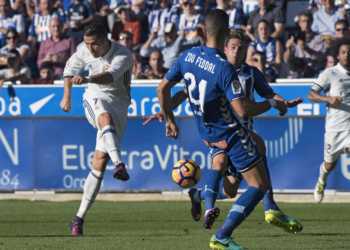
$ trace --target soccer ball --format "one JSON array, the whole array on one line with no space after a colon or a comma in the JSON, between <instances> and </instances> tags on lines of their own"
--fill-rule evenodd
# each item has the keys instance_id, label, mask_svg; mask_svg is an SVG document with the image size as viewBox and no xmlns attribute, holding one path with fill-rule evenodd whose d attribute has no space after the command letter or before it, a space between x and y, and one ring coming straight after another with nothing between
<instances>
[{"instance_id":1,"label":"soccer ball","mask_svg":"<svg viewBox=\"0 0 350 250\"><path fill-rule=\"evenodd\" d=\"M175 183L179 186L183 188L190 188L197 184L199 181L201 177L201 170L198 164L194 161L190 159L185 159L178 161L174 166L172 172L172 177Z\"/></svg>"}]
</instances>

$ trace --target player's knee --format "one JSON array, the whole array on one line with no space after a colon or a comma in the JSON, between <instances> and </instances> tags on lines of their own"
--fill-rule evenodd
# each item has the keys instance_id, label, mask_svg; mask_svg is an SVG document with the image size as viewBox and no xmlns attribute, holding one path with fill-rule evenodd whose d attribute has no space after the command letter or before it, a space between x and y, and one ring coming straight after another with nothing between
<instances>
[{"instance_id":1,"label":"player's knee","mask_svg":"<svg viewBox=\"0 0 350 250\"><path fill-rule=\"evenodd\" d=\"M223 194L228 198L235 198L237 194L237 190L225 190L223 187Z\"/></svg>"},{"instance_id":2,"label":"player's knee","mask_svg":"<svg viewBox=\"0 0 350 250\"><path fill-rule=\"evenodd\" d=\"M109 125L114 126L114 123L112 117L109 113L105 112L106 113L103 113L99 115L97 120L98 122L99 128L102 130L104 127Z\"/></svg>"}]
</instances>

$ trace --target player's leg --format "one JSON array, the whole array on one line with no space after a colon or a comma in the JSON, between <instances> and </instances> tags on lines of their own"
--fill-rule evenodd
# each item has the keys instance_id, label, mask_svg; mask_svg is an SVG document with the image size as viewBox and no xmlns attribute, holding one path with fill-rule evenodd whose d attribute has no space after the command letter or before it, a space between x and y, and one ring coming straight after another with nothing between
<instances>
[{"instance_id":1,"label":"player's leg","mask_svg":"<svg viewBox=\"0 0 350 250\"><path fill-rule=\"evenodd\" d=\"M300 223L282 212L278 206L275 202L273 195L273 191L271 179L268 166L266 155L266 149L265 144L262 138L252 130L248 130L253 139L256 143L262 155L265 168L268 178L271 183L270 187L264 196L262 200L264 204L265 208L265 220L270 224L279 227L283 230L287 232L298 232L302 231L303 227Z\"/></svg>"},{"instance_id":2,"label":"player's leg","mask_svg":"<svg viewBox=\"0 0 350 250\"><path fill-rule=\"evenodd\" d=\"M96 145L97 149L100 147L102 151L96 149L95 152L92 163L92 168L85 182L84 187L84 192L80 207L75 219L71 222L70 227L73 235L83 235L83 225L87 211L90 209L100 189L107 164L110 158L108 154L104 151L102 143L101 142Z\"/></svg>"}]
</instances>

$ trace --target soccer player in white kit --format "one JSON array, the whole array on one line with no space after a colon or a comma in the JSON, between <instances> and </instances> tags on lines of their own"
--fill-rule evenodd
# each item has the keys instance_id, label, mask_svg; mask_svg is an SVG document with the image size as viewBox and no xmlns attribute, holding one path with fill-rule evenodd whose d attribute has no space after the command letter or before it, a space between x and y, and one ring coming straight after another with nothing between
<instances>
[{"instance_id":1,"label":"soccer player in white kit","mask_svg":"<svg viewBox=\"0 0 350 250\"><path fill-rule=\"evenodd\" d=\"M350 154L350 70L350 38L341 38L335 42L332 48L337 55L339 62L336 66L327 69L322 73L320 75L312 87L308 95L308 99L315 102L327 102L327 110L324 141L324 161L320 167L320 173L314 193L314 196L317 202L321 202L324 196L324 192L327 182L327 177L329 174L335 167L341 153ZM325 95L319 94L322 90Z\"/></svg>"},{"instance_id":2,"label":"soccer player in white kit","mask_svg":"<svg viewBox=\"0 0 350 250\"><path fill-rule=\"evenodd\" d=\"M131 75L133 64L133 59L132 55L126 47L117 43L110 41L107 37L107 32L101 23L95 23L87 26L84 30L84 39L85 45L79 50L67 61L64 72L64 95L60 105L63 111L69 112L72 106L71 99L71 89L73 84L78 85L89 83L83 96L83 100L86 117L92 126L97 129L96 145L95 152L92 163L92 169L86 180L84 187L84 193L79 210L75 218L70 225L73 235L83 235L83 224L87 211L92 205L99 191L108 161L111 159L116 168L113 174L114 178L126 181L130 178L121 159L121 142L127 121L128 106L130 105L130 87ZM75 73L88 64L89 72L89 77L81 77Z\"/></svg>"}]
</instances>

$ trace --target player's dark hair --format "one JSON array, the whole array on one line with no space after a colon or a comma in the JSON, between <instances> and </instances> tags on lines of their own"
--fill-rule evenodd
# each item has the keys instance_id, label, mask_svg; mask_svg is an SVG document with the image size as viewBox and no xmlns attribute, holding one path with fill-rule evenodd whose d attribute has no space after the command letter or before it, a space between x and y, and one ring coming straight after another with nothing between
<instances>
[{"instance_id":1,"label":"player's dark hair","mask_svg":"<svg viewBox=\"0 0 350 250\"><path fill-rule=\"evenodd\" d=\"M229 21L228 16L226 12L220 9L216 9L209 11L209 12L205 18L205 29L208 35L209 36L215 39L220 37L222 36L226 36L228 29L229 25Z\"/></svg>"},{"instance_id":2,"label":"player's dark hair","mask_svg":"<svg viewBox=\"0 0 350 250\"><path fill-rule=\"evenodd\" d=\"M49 61L46 61L42 63L40 67L40 71L44 69L48 69L54 71L53 67L53 63Z\"/></svg>"},{"instance_id":3,"label":"player's dark hair","mask_svg":"<svg viewBox=\"0 0 350 250\"><path fill-rule=\"evenodd\" d=\"M305 61L301 58L296 58L298 57L294 58L290 61L289 66L289 70L294 71L298 71L296 70L301 69L303 70L306 65Z\"/></svg>"},{"instance_id":4,"label":"player's dark hair","mask_svg":"<svg viewBox=\"0 0 350 250\"><path fill-rule=\"evenodd\" d=\"M336 25L340 24L344 24L348 29L349 27L349 22L348 21L344 19L342 19L338 20L336 23L335 21L334 27L336 27Z\"/></svg>"},{"instance_id":5,"label":"player's dark hair","mask_svg":"<svg viewBox=\"0 0 350 250\"><path fill-rule=\"evenodd\" d=\"M87 37L96 36L98 38L103 38L107 37L107 31L103 25L104 24L96 22L91 24L90 24L85 27L84 30L84 36L89 36Z\"/></svg>"},{"instance_id":6,"label":"player's dark hair","mask_svg":"<svg viewBox=\"0 0 350 250\"><path fill-rule=\"evenodd\" d=\"M198 21L197 24L198 27L198 24L205 25L205 19L202 19Z\"/></svg>"},{"instance_id":7,"label":"player's dark hair","mask_svg":"<svg viewBox=\"0 0 350 250\"><path fill-rule=\"evenodd\" d=\"M224 46L227 47L229 42L230 42L231 39L236 39L241 40L244 44L245 47L247 47L246 39L245 38L244 34L242 30L231 30L229 34L226 38Z\"/></svg>"},{"instance_id":8,"label":"player's dark hair","mask_svg":"<svg viewBox=\"0 0 350 250\"><path fill-rule=\"evenodd\" d=\"M299 13L298 16L298 17L300 21L300 17L303 16L308 17L312 22L313 20L313 16L310 11L303 11Z\"/></svg>"},{"instance_id":9,"label":"player's dark hair","mask_svg":"<svg viewBox=\"0 0 350 250\"><path fill-rule=\"evenodd\" d=\"M345 45L349 45L350 47L350 38L348 37L345 37L341 38L335 39L335 41L332 46L329 53L330 53L330 54L333 58L337 58L338 54L339 56L339 51L341 47L341 46Z\"/></svg>"},{"instance_id":10,"label":"player's dark hair","mask_svg":"<svg viewBox=\"0 0 350 250\"><path fill-rule=\"evenodd\" d=\"M271 28L270 24L267 20L263 19L259 21L257 27L258 27L260 23L265 23L271 30Z\"/></svg>"}]
</instances>

